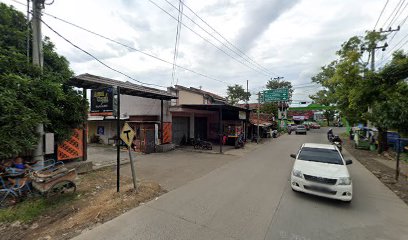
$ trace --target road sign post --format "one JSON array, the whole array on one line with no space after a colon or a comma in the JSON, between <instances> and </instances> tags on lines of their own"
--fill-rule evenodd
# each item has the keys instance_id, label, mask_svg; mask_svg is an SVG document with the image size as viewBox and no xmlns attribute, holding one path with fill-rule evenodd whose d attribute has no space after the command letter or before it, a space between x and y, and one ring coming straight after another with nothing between
<instances>
[{"instance_id":1,"label":"road sign post","mask_svg":"<svg viewBox=\"0 0 408 240\"><path fill-rule=\"evenodd\" d=\"M271 102L288 101L289 99L289 92L288 88L280 88L276 89L272 89L263 91L263 101L266 102Z\"/></svg>"},{"instance_id":2,"label":"road sign post","mask_svg":"<svg viewBox=\"0 0 408 240\"><path fill-rule=\"evenodd\" d=\"M271 89L263 91L263 101L266 102L279 102L281 106L280 107L278 103L278 116L279 128L283 129L286 128L287 123L286 122L287 117L286 116L286 108L285 103L290 100L289 99L289 89L287 88L279 88L277 89Z\"/></svg>"},{"instance_id":3,"label":"road sign post","mask_svg":"<svg viewBox=\"0 0 408 240\"><path fill-rule=\"evenodd\" d=\"M129 156L131 168L132 175L134 188L136 192L138 191L137 188L136 177L135 168L131 152L131 145L134 138L136 134L134 130L130 127L128 123L125 123L121 133L120 137L128 147Z\"/></svg>"},{"instance_id":4,"label":"road sign post","mask_svg":"<svg viewBox=\"0 0 408 240\"><path fill-rule=\"evenodd\" d=\"M121 87L117 86L116 95L115 93L117 100L116 98L117 103L116 116L117 123L116 121L117 139L116 145L117 149L117 192L121 191L120 190L120 137L119 139L120 133L120 92L120 88Z\"/></svg>"}]
</instances>

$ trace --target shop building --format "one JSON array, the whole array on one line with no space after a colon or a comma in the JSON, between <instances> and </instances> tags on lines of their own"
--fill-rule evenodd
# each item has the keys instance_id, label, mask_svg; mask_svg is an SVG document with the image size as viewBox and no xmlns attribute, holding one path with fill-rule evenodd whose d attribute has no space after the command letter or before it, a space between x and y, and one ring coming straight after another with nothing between
<instances>
[{"instance_id":1,"label":"shop building","mask_svg":"<svg viewBox=\"0 0 408 240\"><path fill-rule=\"evenodd\" d=\"M219 143L221 136L225 134L232 141L236 139L244 130L248 120L248 109L229 105L226 99L218 95L196 88L189 88L177 85L168 89L169 93L178 98L171 101L170 111L172 116L172 135L173 143L179 145L188 144L191 139L198 139L211 141L215 143Z\"/></svg>"}]
</instances>

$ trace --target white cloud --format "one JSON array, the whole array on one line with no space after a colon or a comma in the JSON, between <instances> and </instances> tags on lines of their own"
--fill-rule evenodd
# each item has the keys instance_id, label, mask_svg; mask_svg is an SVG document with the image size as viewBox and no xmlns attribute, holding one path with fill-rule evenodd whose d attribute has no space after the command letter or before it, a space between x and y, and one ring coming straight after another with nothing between
<instances>
[{"instance_id":1,"label":"white cloud","mask_svg":"<svg viewBox=\"0 0 408 240\"><path fill-rule=\"evenodd\" d=\"M188 0L184 2L200 16L253 59L277 75L283 76L295 85L310 82L310 77L317 73L320 67L328 63L335 58L335 52L343 41L354 35L363 35L365 30L372 29L384 4L384 0L293 0L289 1L273 0L217 0L197 1ZM52 5L46 7L44 11L133 47L155 55L172 62L177 22L147 0L124 0L120 1L98 0L55 1ZM163 85L171 85L172 66L156 60L71 26L45 15L44 20L56 30L82 48L90 52L110 65L142 81ZM200 38L183 26L182 29L179 50L178 64L229 83L246 85L246 80L250 80L250 89L256 92L264 86L269 77L252 70L237 62ZM85 72L124 80L128 79L104 67L54 34L44 26L43 31L56 45L58 52L68 58L75 73L80 74ZM179 84L196 87L201 86L205 89L225 96L226 85L179 69L177 75ZM182 22L210 40L229 54L235 55L184 17ZM176 17L178 12L163 0L152 0ZM295 92L295 98L307 98L308 93L313 91L309 89L300 89ZM206 26L185 7L183 12L203 26ZM26 8L8 0L0 0L24 12ZM387 17L398 0L392 0L384 13ZM178 0L168 0L173 4L178 6ZM384 16L378 27L386 24ZM400 35L393 41L398 42ZM406 17L406 12L401 17Z\"/></svg>"}]
</instances>

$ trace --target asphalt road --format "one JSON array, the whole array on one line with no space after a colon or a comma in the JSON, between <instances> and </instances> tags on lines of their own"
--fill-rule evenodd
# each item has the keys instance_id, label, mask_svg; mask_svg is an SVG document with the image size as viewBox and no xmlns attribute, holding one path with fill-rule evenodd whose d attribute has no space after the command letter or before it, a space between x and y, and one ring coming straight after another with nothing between
<instances>
[{"instance_id":1,"label":"asphalt road","mask_svg":"<svg viewBox=\"0 0 408 240\"><path fill-rule=\"evenodd\" d=\"M236 239L283 239L310 240L319 239L323 240L336 239L352 240L357 239L408 239L408 206L403 202L374 176L346 152L344 154L346 159L353 159L354 163L349 168L353 179L354 189L354 198L351 204L292 192L289 183L289 178L293 160L289 157L289 153L294 153L303 142L326 142L325 129L321 130L312 130L305 136L297 135L283 136L250 153L166 194L159 198L128 212L117 218L81 235L75 239Z\"/></svg>"}]
</instances>

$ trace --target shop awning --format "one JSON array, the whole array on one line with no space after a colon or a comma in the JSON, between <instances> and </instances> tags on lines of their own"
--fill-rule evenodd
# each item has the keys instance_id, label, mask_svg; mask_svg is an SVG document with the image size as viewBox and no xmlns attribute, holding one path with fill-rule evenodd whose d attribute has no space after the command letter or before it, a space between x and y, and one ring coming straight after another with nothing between
<instances>
[{"instance_id":1,"label":"shop awning","mask_svg":"<svg viewBox=\"0 0 408 240\"><path fill-rule=\"evenodd\" d=\"M200 110L215 111L219 111L220 107L222 110L239 111L243 111L247 112L251 111L249 110L248 109L236 106L224 104L182 104L181 107L186 108Z\"/></svg>"},{"instance_id":2,"label":"shop awning","mask_svg":"<svg viewBox=\"0 0 408 240\"><path fill-rule=\"evenodd\" d=\"M261 127L268 127L274 125L270 122L269 122L261 120L258 121L258 119L250 119L250 123L253 125Z\"/></svg>"},{"instance_id":3,"label":"shop awning","mask_svg":"<svg viewBox=\"0 0 408 240\"><path fill-rule=\"evenodd\" d=\"M74 77L68 80L68 84L79 88L91 89L95 89L112 86L113 87L119 86L121 90L121 95L129 95L155 99L166 100L176 99L179 97L173 96L169 93L165 91L153 88L143 86L135 84L129 82L125 82L103 77L97 76L86 73Z\"/></svg>"},{"instance_id":4,"label":"shop awning","mask_svg":"<svg viewBox=\"0 0 408 240\"><path fill-rule=\"evenodd\" d=\"M88 119L86 120L91 121L97 121L112 120L116 120L116 118L112 116L94 116L88 115ZM121 116L120 120L126 120L130 118L127 116Z\"/></svg>"}]
</instances>

